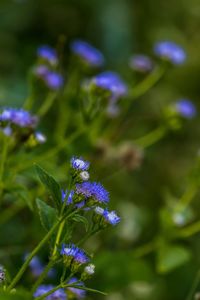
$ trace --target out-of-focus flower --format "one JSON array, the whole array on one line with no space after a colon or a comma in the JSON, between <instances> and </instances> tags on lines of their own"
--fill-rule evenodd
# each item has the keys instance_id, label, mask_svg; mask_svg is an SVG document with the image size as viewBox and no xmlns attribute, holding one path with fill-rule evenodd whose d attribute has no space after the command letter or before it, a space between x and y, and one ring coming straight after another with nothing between
<instances>
[{"instance_id":1,"label":"out-of-focus flower","mask_svg":"<svg viewBox=\"0 0 200 300\"><path fill-rule=\"evenodd\" d=\"M42 78L48 74L49 70L47 66L45 65L40 65L36 66L33 70L33 72L36 76L41 77L42 77Z\"/></svg>"},{"instance_id":2,"label":"out-of-focus flower","mask_svg":"<svg viewBox=\"0 0 200 300\"><path fill-rule=\"evenodd\" d=\"M38 143L41 144L45 143L46 141L46 137L43 133L39 132L36 132L35 134L35 138Z\"/></svg>"},{"instance_id":3,"label":"out-of-focus flower","mask_svg":"<svg viewBox=\"0 0 200 300\"><path fill-rule=\"evenodd\" d=\"M92 46L88 43L84 41L80 40L76 40L72 42L71 47L72 52L79 57L90 66L97 67L99 67L103 65L104 63L104 58L101 52Z\"/></svg>"},{"instance_id":4,"label":"out-of-focus flower","mask_svg":"<svg viewBox=\"0 0 200 300\"><path fill-rule=\"evenodd\" d=\"M47 45L43 45L38 48L37 53L38 57L48 62L52 65L56 65L58 62L58 56L56 50L51 47Z\"/></svg>"},{"instance_id":5,"label":"out-of-focus flower","mask_svg":"<svg viewBox=\"0 0 200 300\"><path fill-rule=\"evenodd\" d=\"M62 87L64 83L64 79L62 75L57 72L51 71L50 71L43 77L45 78L43 78L47 86L53 90L58 90Z\"/></svg>"},{"instance_id":6,"label":"out-of-focus flower","mask_svg":"<svg viewBox=\"0 0 200 300\"><path fill-rule=\"evenodd\" d=\"M166 60L170 61L171 63L176 65L183 64L186 59L186 54L183 48L176 44L176 43L169 41L163 41L156 43L154 47L154 51L157 56Z\"/></svg>"},{"instance_id":7,"label":"out-of-focus flower","mask_svg":"<svg viewBox=\"0 0 200 300\"><path fill-rule=\"evenodd\" d=\"M75 189L76 194L81 195L85 200L90 199L98 203L108 203L109 201L109 194L107 190L99 183L95 182L84 182L80 184L76 184L76 191Z\"/></svg>"},{"instance_id":8,"label":"out-of-focus flower","mask_svg":"<svg viewBox=\"0 0 200 300\"><path fill-rule=\"evenodd\" d=\"M128 141L127 141L119 145L119 146L116 150L116 156L115 154L116 159L120 164L121 166L129 171L131 171L137 169L141 165L143 158L143 151L135 145L132 143Z\"/></svg>"},{"instance_id":9,"label":"out-of-focus flower","mask_svg":"<svg viewBox=\"0 0 200 300\"><path fill-rule=\"evenodd\" d=\"M175 105L175 109L177 113L178 112L181 115L186 118L191 119L195 117L197 113L195 105L189 100L187 99L182 99L178 101L177 101Z\"/></svg>"},{"instance_id":10,"label":"out-of-focus flower","mask_svg":"<svg viewBox=\"0 0 200 300\"><path fill-rule=\"evenodd\" d=\"M22 109L6 108L5 108L0 115L0 122L3 122L16 125L20 127L28 127L33 128L37 125L38 121L38 119L36 116L32 116L29 112Z\"/></svg>"},{"instance_id":11,"label":"out-of-focus flower","mask_svg":"<svg viewBox=\"0 0 200 300\"><path fill-rule=\"evenodd\" d=\"M151 59L148 56L144 55L134 55L130 58L129 65L132 69L142 73L145 73L151 71L153 68L153 63Z\"/></svg>"},{"instance_id":12,"label":"out-of-focus flower","mask_svg":"<svg viewBox=\"0 0 200 300\"><path fill-rule=\"evenodd\" d=\"M4 282L6 278L6 275L4 267L1 265L0 266L0 284Z\"/></svg>"},{"instance_id":13,"label":"out-of-focus flower","mask_svg":"<svg viewBox=\"0 0 200 300\"><path fill-rule=\"evenodd\" d=\"M67 298L67 296L64 290L64 289L61 288L55 291L44 299L48 300L66 300ZM40 285L34 294L34 298L40 297L41 296L52 290L52 289L56 287L50 284L46 285Z\"/></svg>"},{"instance_id":14,"label":"out-of-focus flower","mask_svg":"<svg viewBox=\"0 0 200 300\"><path fill-rule=\"evenodd\" d=\"M109 71L108 71L101 73L94 77L91 82L93 84L97 87L105 91L107 91L109 92L111 96L109 97L112 99L116 99L116 100L127 95L128 89L126 84L125 83L117 73Z\"/></svg>"},{"instance_id":15,"label":"out-of-focus flower","mask_svg":"<svg viewBox=\"0 0 200 300\"><path fill-rule=\"evenodd\" d=\"M86 295L86 291L84 290L82 290L78 288L69 287L66 289L74 295L72 296L74 296L78 299L84 299ZM84 283L83 282L78 280L76 277L72 277L67 283L68 284L77 284L75 285L82 287L80 286L84 287Z\"/></svg>"}]
</instances>

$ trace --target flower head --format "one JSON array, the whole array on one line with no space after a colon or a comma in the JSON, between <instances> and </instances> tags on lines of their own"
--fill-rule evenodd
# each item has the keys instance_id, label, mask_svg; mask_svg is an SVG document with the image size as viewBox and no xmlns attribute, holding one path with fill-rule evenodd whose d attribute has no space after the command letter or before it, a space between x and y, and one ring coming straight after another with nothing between
<instances>
[{"instance_id":1,"label":"flower head","mask_svg":"<svg viewBox=\"0 0 200 300\"><path fill-rule=\"evenodd\" d=\"M74 54L78 56L91 66L98 67L102 66L104 63L104 58L101 52L86 42L81 40L75 40L71 45L71 49Z\"/></svg>"},{"instance_id":2,"label":"flower head","mask_svg":"<svg viewBox=\"0 0 200 300\"><path fill-rule=\"evenodd\" d=\"M105 208L103 215L103 216L105 220L105 221L114 226L116 225L120 222L120 218L116 213L115 211L109 211L106 209Z\"/></svg>"},{"instance_id":3,"label":"flower head","mask_svg":"<svg viewBox=\"0 0 200 300\"><path fill-rule=\"evenodd\" d=\"M72 168L80 171L87 171L89 169L90 163L84 160L80 157L79 158L77 157L72 157L71 162L71 164Z\"/></svg>"},{"instance_id":4,"label":"flower head","mask_svg":"<svg viewBox=\"0 0 200 300\"><path fill-rule=\"evenodd\" d=\"M78 288L68 287L67 290L68 290L74 294L74 297L75 295L77 299L81 299L85 298L86 294L86 291L84 290L82 290ZM78 280L76 277L72 277L68 282L67 284L77 284L75 285L82 287L80 286L84 287L84 283L83 282Z\"/></svg>"},{"instance_id":5,"label":"flower head","mask_svg":"<svg viewBox=\"0 0 200 300\"><path fill-rule=\"evenodd\" d=\"M153 67L153 63L151 59L148 56L144 55L135 55L131 57L130 60L129 64L132 69L143 73L151 71Z\"/></svg>"},{"instance_id":6,"label":"flower head","mask_svg":"<svg viewBox=\"0 0 200 300\"><path fill-rule=\"evenodd\" d=\"M38 48L37 53L38 57L42 58L43 59L50 63L50 64L55 65L58 63L58 57L57 53L54 49L47 45L43 45Z\"/></svg>"},{"instance_id":7,"label":"flower head","mask_svg":"<svg viewBox=\"0 0 200 300\"><path fill-rule=\"evenodd\" d=\"M61 74L58 73L53 71L49 71L49 72L45 74L44 78L43 78L46 83L48 87L54 90L58 90L59 89L63 86L64 82L64 80Z\"/></svg>"},{"instance_id":8,"label":"flower head","mask_svg":"<svg viewBox=\"0 0 200 300\"><path fill-rule=\"evenodd\" d=\"M64 290L64 289L61 288L55 291L51 294L46 297L45 299L48 300L66 300L67 298L67 296ZM41 285L39 286L34 294L34 298L40 297L41 296L52 290L55 286L54 286L50 284L46 285Z\"/></svg>"},{"instance_id":9,"label":"flower head","mask_svg":"<svg viewBox=\"0 0 200 300\"><path fill-rule=\"evenodd\" d=\"M43 271L44 267L40 260L36 255L35 257L33 257L29 264L31 271L31 273L34 274L32 275L36 277L40 276L40 275Z\"/></svg>"},{"instance_id":10,"label":"flower head","mask_svg":"<svg viewBox=\"0 0 200 300\"><path fill-rule=\"evenodd\" d=\"M99 183L95 182L84 182L80 184L76 184L76 191L75 191L78 195L82 195L85 199L91 198L95 201L101 203L107 203L109 200L109 194L107 190Z\"/></svg>"},{"instance_id":11,"label":"flower head","mask_svg":"<svg viewBox=\"0 0 200 300\"><path fill-rule=\"evenodd\" d=\"M88 265L84 268L84 272L88 274L89 275L93 275L95 272L95 265L94 264L90 264Z\"/></svg>"},{"instance_id":12,"label":"flower head","mask_svg":"<svg viewBox=\"0 0 200 300\"><path fill-rule=\"evenodd\" d=\"M42 133L38 131L36 132L35 133L35 137L36 141L40 144L42 144L46 142L46 136Z\"/></svg>"},{"instance_id":13,"label":"flower head","mask_svg":"<svg viewBox=\"0 0 200 300\"><path fill-rule=\"evenodd\" d=\"M90 261L89 260L89 259L85 252L81 249L79 248L75 245L71 243L72 244L64 244L62 245L61 254L62 255L66 256L70 258L74 261L79 264L84 264Z\"/></svg>"},{"instance_id":14,"label":"flower head","mask_svg":"<svg viewBox=\"0 0 200 300\"><path fill-rule=\"evenodd\" d=\"M93 78L92 81L92 83L96 85L99 88L103 90L107 91L111 93L111 98L114 99L119 99L119 98L127 95L128 90L127 86L118 74L114 72L108 71L101 73Z\"/></svg>"},{"instance_id":15,"label":"flower head","mask_svg":"<svg viewBox=\"0 0 200 300\"><path fill-rule=\"evenodd\" d=\"M45 65L39 65L35 67L33 71L35 75L37 75L39 77L43 77L47 75L49 71L48 67Z\"/></svg>"},{"instance_id":16,"label":"flower head","mask_svg":"<svg viewBox=\"0 0 200 300\"><path fill-rule=\"evenodd\" d=\"M157 56L170 61L172 63L176 65L183 64L186 59L186 54L185 52L180 46L173 42L169 41L161 41L163 42L158 42L154 47L154 51Z\"/></svg>"},{"instance_id":17,"label":"flower head","mask_svg":"<svg viewBox=\"0 0 200 300\"><path fill-rule=\"evenodd\" d=\"M6 122L17 125L17 126L22 127L28 127L33 128L37 125L38 119L36 116L32 116L29 112L22 109L6 108L5 108L0 115L0 121L2 122Z\"/></svg>"},{"instance_id":18,"label":"flower head","mask_svg":"<svg viewBox=\"0 0 200 300\"><path fill-rule=\"evenodd\" d=\"M177 101L175 105L175 110L184 117L190 119L196 116L197 113L195 105L189 100L187 99L182 99L178 101Z\"/></svg>"}]
</instances>

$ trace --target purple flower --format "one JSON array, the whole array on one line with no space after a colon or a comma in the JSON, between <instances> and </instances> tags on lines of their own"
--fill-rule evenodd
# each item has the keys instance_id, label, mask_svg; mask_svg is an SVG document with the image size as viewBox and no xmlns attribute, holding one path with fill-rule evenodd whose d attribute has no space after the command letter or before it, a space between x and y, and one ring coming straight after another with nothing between
<instances>
[{"instance_id":1,"label":"purple flower","mask_svg":"<svg viewBox=\"0 0 200 300\"><path fill-rule=\"evenodd\" d=\"M154 47L154 51L157 56L168 60L172 63L176 65L183 64L186 59L186 54L185 52L180 46L173 42L169 41L161 41L163 42L158 42Z\"/></svg>"},{"instance_id":2,"label":"purple flower","mask_svg":"<svg viewBox=\"0 0 200 300\"><path fill-rule=\"evenodd\" d=\"M35 257L33 257L29 264L31 271L31 273L34 274L32 275L36 277L40 276L40 275L43 271L44 267L40 260L36 255Z\"/></svg>"},{"instance_id":3,"label":"purple flower","mask_svg":"<svg viewBox=\"0 0 200 300\"><path fill-rule=\"evenodd\" d=\"M116 213L115 211L108 211L106 208L103 213L103 217L105 218L105 221L114 226L116 225L120 222L120 218Z\"/></svg>"},{"instance_id":4,"label":"purple flower","mask_svg":"<svg viewBox=\"0 0 200 300\"><path fill-rule=\"evenodd\" d=\"M64 255L71 258L76 262L79 264L84 264L90 261L88 257L83 250L79 248L75 245L71 243L72 244L63 244L62 247L61 251L61 255Z\"/></svg>"},{"instance_id":5,"label":"purple flower","mask_svg":"<svg viewBox=\"0 0 200 300\"><path fill-rule=\"evenodd\" d=\"M67 296L64 290L64 289L61 288L55 291L44 299L48 300L66 300L67 298ZM56 287L50 284L46 285L40 285L36 291L33 296L34 296L34 298L40 297L41 296L52 290L52 289Z\"/></svg>"},{"instance_id":6,"label":"purple flower","mask_svg":"<svg viewBox=\"0 0 200 300\"><path fill-rule=\"evenodd\" d=\"M85 198L91 198L95 201L102 203L107 203L109 200L109 194L107 190L99 183L95 182L82 182L84 183L76 184L76 194L81 195Z\"/></svg>"},{"instance_id":7,"label":"purple flower","mask_svg":"<svg viewBox=\"0 0 200 300\"><path fill-rule=\"evenodd\" d=\"M67 289L73 293L76 297L78 299L84 299L86 295L86 291L84 290L82 290L78 288L68 287ZM81 287L81 286L84 287L84 283L83 282L78 280L76 277L72 277L67 283L68 284L74 284Z\"/></svg>"},{"instance_id":8,"label":"purple flower","mask_svg":"<svg viewBox=\"0 0 200 300\"><path fill-rule=\"evenodd\" d=\"M54 49L47 45L43 45L38 48L37 53L38 57L39 57L49 62L50 64L55 65L58 63L58 58L57 53Z\"/></svg>"},{"instance_id":9,"label":"purple flower","mask_svg":"<svg viewBox=\"0 0 200 300\"><path fill-rule=\"evenodd\" d=\"M56 72L50 71L44 76L43 80L44 79L48 87L54 90L58 90L59 89L63 86L64 82L64 80L61 74L60 74Z\"/></svg>"},{"instance_id":10,"label":"purple flower","mask_svg":"<svg viewBox=\"0 0 200 300\"><path fill-rule=\"evenodd\" d=\"M131 68L135 70L143 73L151 71L153 67L153 63L151 59L147 56L143 55L135 55L131 57L130 60L129 64Z\"/></svg>"},{"instance_id":11,"label":"purple flower","mask_svg":"<svg viewBox=\"0 0 200 300\"><path fill-rule=\"evenodd\" d=\"M99 88L103 90L108 91L111 93L111 98L114 99L119 99L119 98L127 95L128 90L127 86L118 74L114 72L108 71L101 73L92 79L92 83L93 83Z\"/></svg>"},{"instance_id":12,"label":"purple flower","mask_svg":"<svg viewBox=\"0 0 200 300\"><path fill-rule=\"evenodd\" d=\"M43 77L47 75L49 71L48 67L45 65L37 65L39 66L35 67L33 71L34 71L34 74L38 76L43 78Z\"/></svg>"},{"instance_id":13,"label":"purple flower","mask_svg":"<svg viewBox=\"0 0 200 300\"><path fill-rule=\"evenodd\" d=\"M101 52L86 42L81 40L75 40L71 45L71 49L74 54L78 56L91 66L98 67L102 66L104 63L104 58Z\"/></svg>"},{"instance_id":14,"label":"purple flower","mask_svg":"<svg viewBox=\"0 0 200 300\"><path fill-rule=\"evenodd\" d=\"M32 116L29 112L22 109L5 108L1 114L0 115L0 121L3 122L8 122L12 124L18 125L20 127L34 127L37 125L38 119L36 116Z\"/></svg>"},{"instance_id":15,"label":"purple flower","mask_svg":"<svg viewBox=\"0 0 200 300\"><path fill-rule=\"evenodd\" d=\"M71 161L71 165L73 169L79 170L81 171L85 171L89 169L90 163L84 160L80 157L72 157Z\"/></svg>"},{"instance_id":16,"label":"purple flower","mask_svg":"<svg viewBox=\"0 0 200 300\"><path fill-rule=\"evenodd\" d=\"M190 119L196 116L197 113L195 105L189 100L187 99L182 99L178 101L177 101L175 105L175 107L176 111L182 115L184 117Z\"/></svg>"},{"instance_id":17,"label":"purple flower","mask_svg":"<svg viewBox=\"0 0 200 300\"><path fill-rule=\"evenodd\" d=\"M68 194L68 200L67 198L66 204L69 205L73 203L73 200L74 192L72 189L69 193L69 195L67 190L65 191L62 190L62 200L64 201Z\"/></svg>"}]
</instances>

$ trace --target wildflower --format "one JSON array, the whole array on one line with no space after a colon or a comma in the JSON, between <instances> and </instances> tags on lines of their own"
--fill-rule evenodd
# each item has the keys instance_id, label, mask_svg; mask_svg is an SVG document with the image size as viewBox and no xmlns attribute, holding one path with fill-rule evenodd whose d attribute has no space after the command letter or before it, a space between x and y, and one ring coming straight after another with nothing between
<instances>
[{"instance_id":1,"label":"wildflower","mask_svg":"<svg viewBox=\"0 0 200 300\"><path fill-rule=\"evenodd\" d=\"M143 55L135 55L130 58L130 60L129 65L132 69L143 73L151 71L153 68L153 63L151 59L147 56Z\"/></svg>"},{"instance_id":2,"label":"wildflower","mask_svg":"<svg viewBox=\"0 0 200 300\"><path fill-rule=\"evenodd\" d=\"M95 210L94 208L95 213L102 216L104 212L104 208L97 206L96 208L95 206Z\"/></svg>"},{"instance_id":3,"label":"wildflower","mask_svg":"<svg viewBox=\"0 0 200 300\"><path fill-rule=\"evenodd\" d=\"M184 117L190 119L196 116L196 112L197 113L195 105L189 100L187 99L182 99L178 101L177 101L175 105L175 110Z\"/></svg>"},{"instance_id":4,"label":"wildflower","mask_svg":"<svg viewBox=\"0 0 200 300\"><path fill-rule=\"evenodd\" d=\"M60 89L63 85L64 84L64 80L61 74L58 73L53 71L49 71L44 77L44 80L47 86L52 89L55 90L56 90Z\"/></svg>"},{"instance_id":5,"label":"wildflower","mask_svg":"<svg viewBox=\"0 0 200 300\"><path fill-rule=\"evenodd\" d=\"M61 288L55 291L51 294L46 297L45 299L48 300L66 300L67 298L67 296L64 290L64 289ZM55 286L54 286L50 284L46 285L41 285L39 286L34 294L34 298L40 297L41 296L52 290Z\"/></svg>"},{"instance_id":6,"label":"wildflower","mask_svg":"<svg viewBox=\"0 0 200 300\"><path fill-rule=\"evenodd\" d=\"M89 169L90 163L84 160L80 157L81 158L76 157L72 157L71 162L71 164L72 168L78 170L83 171L87 171Z\"/></svg>"},{"instance_id":7,"label":"wildflower","mask_svg":"<svg viewBox=\"0 0 200 300\"><path fill-rule=\"evenodd\" d=\"M62 247L60 254L64 256L64 260L67 265L71 265L71 267L73 271L77 271L80 266L89 262L89 259L85 252L81 249L79 248L75 245L71 243L72 244L63 244Z\"/></svg>"},{"instance_id":8,"label":"wildflower","mask_svg":"<svg viewBox=\"0 0 200 300\"><path fill-rule=\"evenodd\" d=\"M95 272L95 265L94 264L90 264L88 265L84 268L84 272L85 272L89 275L93 275Z\"/></svg>"},{"instance_id":9,"label":"wildflower","mask_svg":"<svg viewBox=\"0 0 200 300\"><path fill-rule=\"evenodd\" d=\"M111 98L114 99L118 99L122 97L127 95L128 89L126 85L119 75L116 73L111 71L108 71L101 73L92 79L92 83L97 87L105 91L107 91L111 94Z\"/></svg>"},{"instance_id":10,"label":"wildflower","mask_svg":"<svg viewBox=\"0 0 200 300\"><path fill-rule=\"evenodd\" d=\"M6 277L5 271L3 266L1 264L0 267L0 284L5 281Z\"/></svg>"},{"instance_id":11,"label":"wildflower","mask_svg":"<svg viewBox=\"0 0 200 300\"><path fill-rule=\"evenodd\" d=\"M89 174L87 171L82 171L80 174L80 178L84 181L90 180L89 179L90 175Z\"/></svg>"},{"instance_id":12,"label":"wildflower","mask_svg":"<svg viewBox=\"0 0 200 300\"><path fill-rule=\"evenodd\" d=\"M37 65L39 66L35 67L33 71L35 75L39 76L37 77L42 77L42 78L48 74L49 70L47 66L45 65Z\"/></svg>"},{"instance_id":13,"label":"wildflower","mask_svg":"<svg viewBox=\"0 0 200 300\"><path fill-rule=\"evenodd\" d=\"M6 108L5 108L0 115L0 122L7 122L16 125L20 127L28 127L33 128L37 125L38 119L36 116L32 116L29 112L22 109Z\"/></svg>"},{"instance_id":14,"label":"wildflower","mask_svg":"<svg viewBox=\"0 0 200 300\"><path fill-rule=\"evenodd\" d=\"M40 260L36 255L35 257L33 257L29 264L31 270L31 274L32 273L34 277L36 277L40 276L40 275L43 271L44 267Z\"/></svg>"},{"instance_id":15,"label":"wildflower","mask_svg":"<svg viewBox=\"0 0 200 300\"><path fill-rule=\"evenodd\" d=\"M163 42L158 42L154 47L154 51L157 56L167 60L171 62L173 64L178 65L184 63L184 62L186 59L186 54L185 52L180 46L173 42L169 41L161 41Z\"/></svg>"},{"instance_id":16,"label":"wildflower","mask_svg":"<svg viewBox=\"0 0 200 300\"><path fill-rule=\"evenodd\" d=\"M107 203L109 200L109 194L105 188L99 183L95 182L84 182L80 184L76 184L76 194L80 195L87 200L87 199L91 198L90 199L96 202L103 203Z\"/></svg>"},{"instance_id":17,"label":"wildflower","mask_svg":"<svg viewBox=\"0 0 200 300\"><path fill-rule=\"evenodd\" d=\"M74 296L78 299L82 299L85 298L86 294L86 291L84 290L79 289L79 288L68 287L67 290L70 291L73 295ZM78 280L76 277L72 277L68 282L67 284L74 284L81 287L84 287L84 283L83 282Z\"/></svg>"},{"instance_id":18,"label":"wildflower","mask_svg":"<svg viewBox=\"0 0 200 300\"><path fill-rule=\"evenodd\" d=\"M67 190L65 191L62 190L62 200L64 201L68 194L68 200L67 198L66 204L68 204L68 205L73 203L73 200L74 192L72 189L69 193Z\"/></svg>"},{"instance_id":19,"label":"wildflower","mask_svg":"<svg viewBox=\"0 0 200 300\"><path fill-rule=\"evenodd\" d=\"M40 132L36 132L35 134L35 138L38 143L41 144L45 143L46 141L46 136Z\"/></svg>"},{"instance_id":20,"label":"wildflower","mask_svg":"<svg viewBox=\"0 0 200 300\"><path fill-rule=\"evenodd\" d=\"M106 209L105 208L103 215L104 218L106 222L114 226L118 224L120 222L120 218L116 213L115 211L109 211Z\"/></svg>"},{"instance_id":21,"label":"wildflower","mask_svg":"<svg viewBox=\"0 0 200 300\"><path fill-rule=\"evenodd\" d=\"M104 58L101 52L86 42L81 40L75 40L71 45L71 49L73 53L81 58L85 62L90 66L99 67L103 65L104 63Z\"/></svg>"},{"instance_id":22,"label":"wildflower","mask_svg":"<svg viewBox=\"0 0 200 300\"><path fill-rule=\"evenodd\" d=\"M58 62L58 57L57 53L54 49L47 45L43 45L38 48L37 53L38 57L39 57L50 63L52 65L56 65Z\"/></svg>"}]
</instances>

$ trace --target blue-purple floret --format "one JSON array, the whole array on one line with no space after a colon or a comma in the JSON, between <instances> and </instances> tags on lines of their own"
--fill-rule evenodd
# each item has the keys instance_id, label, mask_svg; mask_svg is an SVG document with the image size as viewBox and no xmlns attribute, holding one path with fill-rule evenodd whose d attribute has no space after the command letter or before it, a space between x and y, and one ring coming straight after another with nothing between
<instances>
[{"instance_id":1,"label":"blue-purple floret","mask_svg":"<svg viewBox=\"0 0 200 300\"><path fill-rule=\"evenodd\" d=\"M95 182L82 182L84 183L76 184L76 191L75 191L78 195L82 195L85 199L92 198L96 201L100 203L108 203L109 201L109 194L107 190L99 183Z\"/></svg>"},{"instance_id":2,"label":"blue-purple floret","mask_svg":"<svg viewBox=\"0 0 200 300\"><path fill-rule=\"evenodd\" d=\"M66 204L69 205L73 203L73 200L74 192L72 189L69 193L66 189L66 191L62 190L62 199L63 201L66 200ZM67 199L64 198L68 197L67 198Z\"/></svg>"},{"instance_id":3,"label":"blue-purple floret","mask_svg":"<svg viewBox=\"0 0 200 300\"><path fill-rule=\"evenodd\" d=\"M122 97L127 95L128 91L127 85L125 83L117 73L111 71L108 71L101 73L96 76L92 79L92 81L97 87L110 92L111 94L111 98L114 99L118 99Z\"/></svg>"},{"instance_id":4,"label":"blue-purple floret","mask_svg":"<svg viewBox=\"0 0 200 300\"><path fill-rule=\"evenodd\" d=\"M72 157L71 162L71 164L72 168L80 171L85 171L89 169L90 164L89 162L84 160L80 157Z\"/></svg>"},{"instance_id":5,"label":"blue-purple floret","mask_svg":"<svg viewBox=\"0 0 200 300\"><path fill-rule=\"evenodd\" d=\"M31 273L34 274L32 275L36 277L40 276L40 275L43 271L44 267L40 260L36 255L35 257L33 257L29 264L31 271Z\"/></svg>"},{"instance_id":6,"label":"blue-purple floret","mask_svg":"<svg viewBox=\"0 0 200 300\"><path fill-rule=\"evenodd\" d=\"M196 116L197 113L195 105L189 100L187 99L182 99L178 101L177 101L175 105L175 107L176 111L184 117L190 119L191 119Z\"/></svg>"},{"instance_id":7,"label":"blue-purple floret","mask_svg":"<svg viewBox=\"0 0 200 300\"><path fill-rule=\"evenodd\" d=\"M80 264L84 264L89 262L90 260L84 251L76 246L75 244L71 243L69 244L63 244L62 247L61 251L61 255L64 255L73 258L74 261Z\"/></svg>"},{"instance_id":8,"label":"blue-purple floret","mask_svg":"<svg viewBox=\"0 0 200 300\"><path fill-rule=\"evenodd\" d=\"M47 61L51 64L54 65L58 63L58 56L56 50L51 47L47 45L43 45L38 48L37 53L38 57L39 57Z\"/></svg>"},{"instance_id":9,"label":"blue-purple floret","mask_svg":"<svg viewBox=\"0 0 200 300\"><path fill-rule=\"evenodd\" d=\"M84 41L80 40L75 40L71 45L71 49L73 53L81 58L87 63L91 66L98 67L102 66L104 63L104 58L101 52L88 43Z\"/></svg>"},{"instance_id":10,"label":"blue-purple floret","mask_svg":"<svg viewBox=\"0 0 200 300\"><path fill-rule=\"evenodd\" d=\"M58 90L59 89L63 86L64 82L63 76L62 75L58 73L53 71L51 71L47 72L44 76L44 79L48 87L54 90Z\"/></svg>"},{"instance_id":11,"label":"blue-purple floret","mask_svg":"<svg viewBox=\"0 0 200 300\"><path fill-rule=\"evenodd\" d=\"M5 108L0 115L0 121L2 122L6 122L17 125L17 126L22 127L33 127L33 128L37 125L38 121L38 119L36 116L32 116L29 112L22 109L6 108Z\"/></svg>"},{"instance_id":12,"label":"blue-purple floret","mask_svg":"<svg viewBox=\"0 0 200 300\"><path fill-rule=\"evenodd\" d=\"M145 55L141 55L135 55L130 58L130 60L129 64L131 68L137 71L142 72L148 72L152 70L153 68L153 63L151 59L147 56Z\"/></svg>"},{"instance_id":13,"label":"blue-purple floret","mask_svg":"<svg viewBox=\"0 0 200 300\"><path fill-rule=\"evenodd\" d=\"M116 213L115 211L108 211L106 208L103 213L103 216L108 223L114 226L116 225L120 222L120 218Z\"/></svg>"},{"instance_id":14,"label":"blue-purple floret","mask_svg":"<svg viewBox=\"0 0 200 300\"><path fill-rule=\"evenodd\" d=\"M82 290L78 288L68 287L67 289L71 291L77 298L78 299L84 299L86 295L86 291L84 290ZM83 282L78 280L76 277L72 277L67 283L68 284L74 284L78 286L83 287L85 286Z\"/></svg>"},{"instance_id":15,"label":"blue-purple floret","mask_svg":"<svg viewBox=\"0 0 200 300\"><path fill-rule=\"evenodd\" d=\"M49 300L66 300L67 298L67 296L64 290L65 289L60 288L52 293L52 294L49 295L44 299ZM52 290L52 289L56 287L48 283L48 285L41 285L39 286L34 294L34 298L40 297L41 296Z\"/></svg>"},{"instance_id":16,"label":"blue-purple floret","mask_svg":"<svg viewBox=\"0 0 200 300\"><path fill-rule=\"evenodd\" d=\"M172 63L176 65L183 64L186 59L186 54L183 48L176 44L176 43L169 41L163 41L155 44L154 49L155 54L160 57L168 60Z\"/></svg>"}]
</instances>

